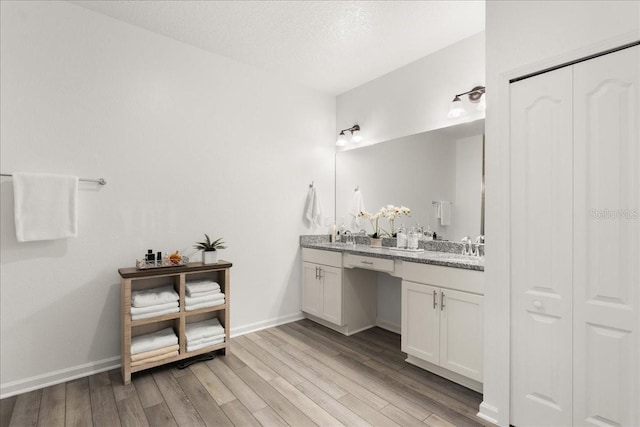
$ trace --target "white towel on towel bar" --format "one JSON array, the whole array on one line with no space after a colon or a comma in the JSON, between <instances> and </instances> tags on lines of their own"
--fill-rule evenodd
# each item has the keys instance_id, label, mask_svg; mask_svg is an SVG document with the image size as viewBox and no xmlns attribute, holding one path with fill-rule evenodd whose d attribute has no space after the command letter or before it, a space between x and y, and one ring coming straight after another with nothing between
<instances>
[{"instance_id":1,"label":"white towel on towel bar","mask_svg":"<svg viewBox=\"0 0 640 427\"><path fill-rule=\"evenodd\" d=\"M447 226L451 224L451 203L448 201L440 201L440 222L442 226Z\"/></svg>"},{"instance_id":2,"label":"white towel on towel bar","mask_svg":"<svg viewBox=\"0 0 640 427\"><path fill-rule=\"evenodd\" d=\"M77 221L77 209L78 177L63 175L36 173L19 173L13 173L14 203L15 223L17 240L21 242L58 239L72 237L77 237L78 226Z\"/></svg>"},{"instance_id":3,"label":"white towel on towel bar","mask_svg":"<svg viewBox=\"0 0 640 427\"><path fill-rule=\"evenodd\" d=\"M366 210L365 207L363 197L361 192L359 189L354 192L354 194L349 211L349 214L354 218L354 222L357 227L359 227L361 223L361 217L358 216L359 213Z\"/></svg>"},{"instance_id":4,"label":"white towel on towel bar","mask_svg":"<svg viewBox=\"0 0 640 427\"><path fill-rule=\"evenodd\" d=\"M312 186L309 190L305 205L305 217L311 226L315 225L320 226L322 225L322 209L318 195L315 186Z\"/></svg>"}]
</instances>

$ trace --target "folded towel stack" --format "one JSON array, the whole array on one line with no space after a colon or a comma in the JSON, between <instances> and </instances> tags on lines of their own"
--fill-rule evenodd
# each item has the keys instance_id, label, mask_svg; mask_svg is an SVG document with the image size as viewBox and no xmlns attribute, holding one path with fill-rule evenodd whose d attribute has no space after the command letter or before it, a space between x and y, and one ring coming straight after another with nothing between
<instances>
[{"instance_id":1,"label":"folded towel stack","mask_svg":"<svg viewBox=\"0 0 640 427\"><path fill-rule=\"evenodd\" d=\"M167 328L153 333L132 337L131 342L131 367L138 366L172 357L178 356L179 349L178 344L178 338L172 328Z\"/></svg>"},{"instance_id":2,"label":"folded towel stack","mask_svg":"<svg viewBox=\"0 0 640 427\"><path fill-rule=\"evenodd\" d=\"M185 308L187 311L196 310L202 308L225 304L225 294L221 292L221 289L218 283L210 280L198 280L196 281L188 281L185 285Z\"/></svg>"},{"instance_id":3,"label":"folded towel stack","mask_svg":"<svg viewBox=\"0 0 640 427\"><path fill-rule=\"evenodd\" d=\"M186 345L187 351L193 351L220 343L224 342L225 338L225 332L224 327L220 324L219 319L215 318L209 320L193 323L186 324L186 330L185 334L186 338Z\"/></svg>"},{"instance_id":4,"label":"folded towel stack","mask_svg":"<svg viewBox=\"0 0 640 427\"><path fill-rule=\"evenodd\" d=\"M172 285L166 285L166 286L138 291L132 291L131 296L131 316L132 320L136 320L158 316L173 313L179 312L179 296Z\"/></svg>"}]
</instances>

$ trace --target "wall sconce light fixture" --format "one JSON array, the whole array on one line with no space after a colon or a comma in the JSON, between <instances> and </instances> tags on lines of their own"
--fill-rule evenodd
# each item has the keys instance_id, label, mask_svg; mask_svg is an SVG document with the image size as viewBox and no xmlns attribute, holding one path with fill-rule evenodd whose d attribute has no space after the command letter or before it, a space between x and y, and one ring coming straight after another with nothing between
<instances>
[{"instance_id":1,"label":"wall sconce light fixture","mask_svg":"<svg viewBox=\"0 0 640 427\"><path fill-rule=\"evenodd\" d=\"M482 97L484 96L486 91L484 86L477 86L469 91L460 94L456 94L451 104L449 112L447 116L449 118L457 118L467 114L467 110L464 106L460 97L468 94L468 98L471 103L476 103L479 105L475 108L480 111L484 111L486 107L486 97Z\"/></svg>"},{"instance_id":2,"label":"wall sconce light fixture","mask_svg":"<svg viewBox=\"0 0 640 427\"><path fill-rule=\"evenodd\" d=\"M336 146L343 146L347 144L347 138L345 132L351 132L351 137L350 142L355 143L362 141L362 136L354 132L360 131L360 125L356 124L350 128L344 129L340 131L339 136L336 142Z\"/></svg>"}]
</instances>

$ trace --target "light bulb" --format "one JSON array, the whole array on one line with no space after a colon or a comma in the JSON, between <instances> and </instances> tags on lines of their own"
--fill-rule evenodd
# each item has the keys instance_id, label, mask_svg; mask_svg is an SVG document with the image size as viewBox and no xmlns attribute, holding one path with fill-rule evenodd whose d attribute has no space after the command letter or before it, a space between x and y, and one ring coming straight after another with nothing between
<instances>
[{"instance_id":1,"label":"light bulb","mask_svg":"<svg viewBox=\"0 0 640 427\"><path fill-rule=\"evenodd\" d=\"M452 102L450 108L449 112L447 116L449 118L457 118L462 116L466 114L466 111L459 97L457 95Z\"/></svg>"},{"instance_id":2,"label":"light bulb","mask_svg":"<svg viewBox=\"0 0 640 427\"><path fill-rule=\"evenodd\" d=\"M478 111L485 111L486 109L486 95L483 95L480 100L477 107L476 107Z\"/></svg>"},{"instance_id":3,"label":"light bulb","mask_svg":"<svg viewBox=\"0 0 640 427\"><path fill-rule=\"evenodd\" d=\"M353 133L351 138L351 142L354 143L358 143L362 141L363 139L363 137L359 134Z\"/></svg>"},{"instance_id":4,"label":"light bulb","mask_svg":"<svg viewBox=\"0 0 640 427\"><path fill-rule=\"evenodd\" d=\"M347 141L346 137L344 133L345 132L341 132L336 142L337 147L338 146L342 146L346 145Z\"/></svg>"}]
</instances>

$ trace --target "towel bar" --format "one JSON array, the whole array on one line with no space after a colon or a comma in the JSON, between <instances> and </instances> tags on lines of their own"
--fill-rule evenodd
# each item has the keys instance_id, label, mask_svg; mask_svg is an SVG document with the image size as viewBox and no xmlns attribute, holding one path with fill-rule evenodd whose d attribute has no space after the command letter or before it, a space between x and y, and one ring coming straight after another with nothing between
<instances>
[{"instance_id":1,"label":"towel bar","mask_svg":"<svg viewBox=\"0 0 640 427\"><path fill-rule=\"evenodd\" d=\"M101 185L106 185L107 183L105 179L103 178L93 179L79 178L79 181L88 182L95 182ZM6 174L2 173L0 176L8 177L12 177L14 175L10 174Z\"/></svg>"}]
</instances>

